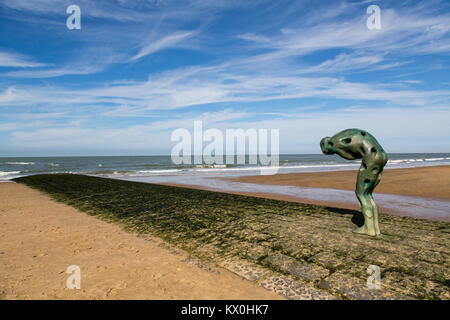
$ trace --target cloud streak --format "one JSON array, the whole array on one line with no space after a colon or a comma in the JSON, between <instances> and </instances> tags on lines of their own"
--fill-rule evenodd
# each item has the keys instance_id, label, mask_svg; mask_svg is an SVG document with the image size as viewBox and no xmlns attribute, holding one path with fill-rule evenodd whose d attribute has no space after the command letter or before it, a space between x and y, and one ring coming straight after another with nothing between
<instances>
[{"instance_id":1,"label":"cloud streak","mask_svg":"<svg viewBox=\"0 0 450 320\"><path fill-rule=\"evenodd\" d=\"M130 59L130 61L135 61L141 58L159 51L169 48L173 48L177 46L185 40L193 36L193 32L176 32L176 33L168 35L162 38L155 41L151 38L148 42L137 54Z\"/></svg>"},{"instance_id":2,"label":"cloud streak","mask_svg":"<svg viewBox=\"0 0 450 320\"><path fill-rule=\"evenodd\" d=\"M3 51L0 51L0 67L30 68L34 68L46 66L46 64L44 63L35 62L32 58L22 54L15 53Z\"/></svg>"}]
</instances>

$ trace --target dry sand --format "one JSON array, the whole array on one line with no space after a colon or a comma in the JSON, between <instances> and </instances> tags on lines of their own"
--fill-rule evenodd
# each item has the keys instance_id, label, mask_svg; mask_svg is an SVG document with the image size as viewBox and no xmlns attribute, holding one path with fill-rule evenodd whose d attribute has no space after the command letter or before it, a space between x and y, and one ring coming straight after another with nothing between
<instances>
[{"instance_id":1,"label":"dry sand","mask_svg":"<svg viewBox=\"0 0 450 320\"><path fill-rule=\"evenodd\" d=\"M116 225L107 223L64 204L53 201L46 195L20 184L8 183L0 183L0 282L0 298L5 299L281 299L281 297L224 269L211 268L195 260L190 260L187 253L169 246L158 238L140 238L136 235L126 232ZM66 279L71 275L64 273L69 265L78 265L81 270L81 290L69 290L66 286Z\"/></svg>"}]
</instances>

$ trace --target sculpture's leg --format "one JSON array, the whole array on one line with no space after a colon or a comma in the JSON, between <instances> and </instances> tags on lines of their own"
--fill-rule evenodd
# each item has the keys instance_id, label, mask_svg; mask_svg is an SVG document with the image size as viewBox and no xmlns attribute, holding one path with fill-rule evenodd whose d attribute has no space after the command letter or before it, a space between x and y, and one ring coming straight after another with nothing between
<instances>
[{"instance_id":1,"label":"sculpture's leg","mask_svg":"<svg viewBox=\"0 0 450 320\"><path fill-rule=\"evenodd\" d=\"M380 235L379 222L379 212L378 207L374 199L373 198L372 193L375 188L379 183L380 182L382 173L380 172L377 176L376 181L371 191L370 192L370 200L374 209L373 211L374 215L374 220L373 218L374 224L374 226L376 235Z\"/></svg>"},{"instance_id":2,"label":"sculpture's leg","mask_svg":"<svg viewBox=\"0 0 450 320\"><path fill-rule=\"evenodd\" d=\"M373 198L371 193L376 185L377 177L373 177L371 174L367 174L365 168L361 168L357 178L356 191L356 195L360 203L362 213L364 217L364 225L358 228L353 230L354 233L365 234L372 236L379 235L379 226L377 229L378 223L378 208Z\"/></svg>"}]
</instances>

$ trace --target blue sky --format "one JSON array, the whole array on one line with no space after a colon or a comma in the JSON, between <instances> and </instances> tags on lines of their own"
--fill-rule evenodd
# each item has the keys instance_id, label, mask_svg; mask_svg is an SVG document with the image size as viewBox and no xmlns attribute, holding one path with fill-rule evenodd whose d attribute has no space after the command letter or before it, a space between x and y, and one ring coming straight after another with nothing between
<instances>
[{"instance_id":1,"label":"blue sky","mask_svg":"<svg viewBox=\"0 0 450 320\"><path fill-rule=\"evenodd\" d=\"M253 128L280 129L280 153L320 153L319 142L322 137L350 127L363 128L375 135L388 152L450 152L450 1L252 1L197 0L193 1L121 0L112 1L50 0L0 0L0 156L93 155L137 155L168 154L175 143L170 141L172 131L181 127L192 130L194 120L203 120L204 128ZM73 3L81 8L81 30L68 30L66 8ZM369 16L365 9L373 3L381 8L381 29L369 30L365 24Z\"/></svg>"}]
</instances>

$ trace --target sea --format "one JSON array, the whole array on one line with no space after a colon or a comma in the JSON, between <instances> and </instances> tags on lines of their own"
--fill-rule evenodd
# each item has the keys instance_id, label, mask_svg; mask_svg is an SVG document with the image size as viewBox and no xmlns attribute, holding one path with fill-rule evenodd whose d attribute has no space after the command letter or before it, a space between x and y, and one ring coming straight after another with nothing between
<instances>
[{"instance_id":1,"label":"sea","mask_svg":"<svg viewBox=\"0 0 450 320\"><path fill-rule=\"evenodd\" d=\"M266 167L256 164L248 164L248 155L244 164L218 165L194 164L193 158L190 164L184 164L178 165L173 163L170 155L161 156L106 156L72 157L0 157L0 182L19 177L38 174L61 173L68 173L83 174L116 178L156 176L164 176L169 175L173 176L218 175L229 175L236 176L257 174ZM354 170L360 166L360 161L350 161L343 159L336 155L310 154L281 154L279 158L278 173L311 172L345 170ZM450 165L450 153L395 153L388 154L389 160L386 168L404 168L441 165Z\"/></svg>"}]
</instances>

